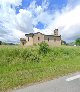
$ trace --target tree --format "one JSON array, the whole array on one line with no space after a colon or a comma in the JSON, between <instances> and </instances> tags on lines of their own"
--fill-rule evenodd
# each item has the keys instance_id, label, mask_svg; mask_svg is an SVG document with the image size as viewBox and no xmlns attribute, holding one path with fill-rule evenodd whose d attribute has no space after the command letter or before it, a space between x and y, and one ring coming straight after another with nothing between
<instances>
[{"instance_id":1,"label":"tree","mask_svg":"<svg viewBox=\"0 0 80 92\"><path fill-rule=\"evenodd\" d=\"M2 41L0 41L0 46L2 43Z\"/></svg>"},{"instance_id":2,"label":"tree","mask_svg":"<svg viewBox=\"0 0 80 92\"><path fill-rule=\"evenodd\" d=\"M76 45L79 46L80 46L80 38L77 38L76 41Z\"/></svg>"},{"instance_id":3,"label":"tree","mask_svg":"<svg viewBox=\"0 0 80 92\"><path fill-rule=\"evenodd\" d=\"M62 40L61 39L61 44L64 45L68 44L65 42L67 41Z\"/></svg>"}]
</instances>

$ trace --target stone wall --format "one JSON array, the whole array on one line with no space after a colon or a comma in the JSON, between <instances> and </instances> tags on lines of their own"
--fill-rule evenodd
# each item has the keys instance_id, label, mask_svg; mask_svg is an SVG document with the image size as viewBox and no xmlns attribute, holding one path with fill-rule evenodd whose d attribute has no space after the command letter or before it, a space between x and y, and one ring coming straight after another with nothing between
<instances>
[{"instance_id":1,"label":"stone wall","mask_svg":"<svg viewBox=\"0 0 80 92\"><path fill-rule=\"evenodd\" d=\"M54 36L54 46L60 46L61 44L61 36Z\"/></svg>"},{"instance_id":2,"label":"stone wall","mask_svg":"<svg viewBox=\"0 0 80 92\"><path fill-rule=\"evenodd\" d=\"M33 36L32 35L28 35L26 38L26 46L30 46L33 45Z\"/></svg>"},{"instance_id":3,"label":"stone wall","mask_svg":"<svg viewBox=\"0 0 80 92\"><path fill-rule=\"evenodd\" d=\"M38 44L44 41L44 34L37 32L39 33L35 33L33 39L33 44Z\"/></svg>"},{"instance_id":4,"label":"stone wall","mask_svg":"<svg viewBox=\"0 0 80 92\"><path fill-rule=\"evenodd\" d=\"M54 46L60 46L61 44L61 36L57 36L49 35L45 35L44 38L45 42L49 44L47 45Z\"/></svg>"}]
</instances>

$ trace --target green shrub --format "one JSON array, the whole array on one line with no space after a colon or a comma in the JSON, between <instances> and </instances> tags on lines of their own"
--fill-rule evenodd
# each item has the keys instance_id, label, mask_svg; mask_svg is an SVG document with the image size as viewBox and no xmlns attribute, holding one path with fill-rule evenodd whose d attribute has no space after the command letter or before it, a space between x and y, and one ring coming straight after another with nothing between
<instances>
[{"instance_id":1,"label":"green shrub","mask_svg":"<svg viewBox=\"0 0 80 92\"><path fill-rule=\"evenodd\" d=\"M43 42L42 41L39 45L39 54L44 54L44 55L48 53L49 51L49 45L47 43Z\"/></svg>"}]
</instances>

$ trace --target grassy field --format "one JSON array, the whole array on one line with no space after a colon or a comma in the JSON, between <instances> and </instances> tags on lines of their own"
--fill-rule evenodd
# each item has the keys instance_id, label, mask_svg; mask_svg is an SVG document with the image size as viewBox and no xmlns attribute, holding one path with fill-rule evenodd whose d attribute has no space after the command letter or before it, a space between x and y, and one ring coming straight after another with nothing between
<instances>
[{"instance_id":1,"label":"grassy field","mask_svg":"<svg viewBox=\"0 0 80 92\"><path fill-rule=\"evenodd\" d=\"M42 81L56 78L60 76L66 75L66 74L75 72L80 71L80 47L71 47L67 46L55 47L51 47L49 51L46 55L39 54L38 49L40 49L36 46L34 47L22 48L24 47L14 46L0 46L0 91L6 92L6 90L16 88L14 87L18 87L31 84L32 83L34 83Z\"/></svg>"}]
</instances>

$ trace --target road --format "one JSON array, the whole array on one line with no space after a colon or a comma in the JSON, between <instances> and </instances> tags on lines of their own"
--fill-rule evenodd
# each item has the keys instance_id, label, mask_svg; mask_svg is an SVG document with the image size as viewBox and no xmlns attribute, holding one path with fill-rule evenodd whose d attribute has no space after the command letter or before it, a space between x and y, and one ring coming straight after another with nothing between
<instances>
[{"instance_id":1,"label":"road","mask_svg":"<svg viewBox=\"0 0 80 92\"><path fill-rule=\"evenodd\" d=\"M57 79L42 83L27 87L21 88L22 89L17 89L11 92L80 92L80 78L74 77L72 77L80 74L80 73L76 73L74 74L70 74L72 75L62 77Z\"/></svg>"}]
</instances>

